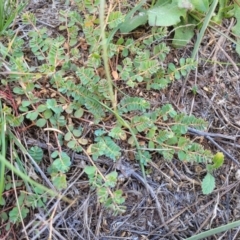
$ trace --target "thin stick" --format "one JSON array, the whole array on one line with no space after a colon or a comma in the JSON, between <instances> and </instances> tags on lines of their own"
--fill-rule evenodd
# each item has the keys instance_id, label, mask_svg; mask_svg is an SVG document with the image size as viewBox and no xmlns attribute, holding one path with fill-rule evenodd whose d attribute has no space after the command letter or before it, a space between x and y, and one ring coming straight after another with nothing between
<instances>
[{"instance_id":1,"label":"thin stick","mask_svg":"<svg viewBox=\"0 0 240 240\"><path fill-rule=\"evenodd\" d=\"M239 166L240 164L236 159L223 148L217 143L215 142L211 136L225 136L221 134L217 134L209 133L197 130L192 128L188 128L188 131L191 133L197 134L198 135L203 136L207 139L212 143L220 150L229 158L235 163Z\"/></svg>"}]
</instances>

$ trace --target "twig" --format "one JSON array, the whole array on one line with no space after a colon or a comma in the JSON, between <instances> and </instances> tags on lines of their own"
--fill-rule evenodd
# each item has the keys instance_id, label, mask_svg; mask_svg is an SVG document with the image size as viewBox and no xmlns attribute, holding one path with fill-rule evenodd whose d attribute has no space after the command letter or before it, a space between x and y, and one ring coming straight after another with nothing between
<instances>
[{"instance_id":1,"label":"twig","mask_svg":"<svg viewBox=\"0 0 240 240\"><path fill-rule=\"evenodd\" d=\"M136 179L142 184L146 187L147 191L148 191L155 202L157 206L157 211L162 223L166 229L167 231L168 229L167 225L164 224L165 222L161 206L155 193L152 188L143 177L142 177L133 169L129 166L125 166L123 162L120 160L119 160L116 165L116 168L122 172L122 173L125 177L129 177L131 176Z\"/></svg>"},{"instance_id":2,"label":"twig","mask_svg":"<svg viewBox=\"0 0 240 240\"><path fill-rule=\"evenodd\" d=\"M216 136L217 134L219 138L219 135L223 137L224 135L226 139L226 136L225 135L219 134L209 133L197 130L192 128L188 128L188 132L191 133L196 134L202 136L203 136L207 139L212 143L220 150L229 158L239 166L240 164L235 158L224 149L217 143L215 142L211 136L217 137ZM235 138L234 139L235 141Z\"/></svg>"},{"instance_id":3,"label":"twig","mask_svg":"<svg viewBox=\"0 0 240 240\"><path fill-rule=\"evenodd\" d=\"M189 127L188 129L188 133L189 132L202 136L205 136L203 137L207 136L219 138L227 139L235 141L237 137L240 137L240 135L233 136L229 136L224 134L212 133L202 131Z\"/></svg>"}]
</instances>

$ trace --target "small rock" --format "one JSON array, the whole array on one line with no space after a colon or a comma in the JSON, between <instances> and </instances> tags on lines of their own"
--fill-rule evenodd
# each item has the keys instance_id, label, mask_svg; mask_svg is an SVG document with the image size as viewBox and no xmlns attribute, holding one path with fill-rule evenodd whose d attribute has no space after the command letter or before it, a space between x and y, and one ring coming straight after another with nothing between
<instances>
[{"instance_id":1,"label":"small rock","mask_svg":"<svg viewBox=\"0 0 240 240\"><path fill-rule=\"evenodd\" d=\"M239 182L240 178L240 169L237 170L235 176L237 181L238 180Z\"/></svg>"}]
</instances>

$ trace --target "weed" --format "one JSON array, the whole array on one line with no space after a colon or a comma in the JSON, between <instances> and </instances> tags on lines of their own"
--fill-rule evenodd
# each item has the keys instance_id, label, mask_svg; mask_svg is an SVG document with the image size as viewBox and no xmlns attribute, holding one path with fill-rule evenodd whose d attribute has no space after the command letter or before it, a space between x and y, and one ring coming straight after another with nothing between
<instances>
[{"instance_id":1,"label":"weed","mask_svg":"<svg viewBox=\"0 0 240 240\"><path fill-rule=\"evenodd\" d=\"M190 126L203 131L208 124L202 119L176 112L171 104L162 105L156 98L157 105L153 108L150 100L141 96L132 96L121 88L132 89L140 87L147 91L159 91L166 88L173 80L181 81L190 71L195 69L196 63L194 59L188 58L181 58L177 64L172 63L166 64L166 57L170 50L163 40L168 32L166 27L152 27L150 35L137 41L128 36L115 39L115 34L117 30L123 31L125 25L135 12L141 8L143 2L126 15L113 10L106 21L101 14L101 26L94 14L98 11L98 0L92 5L86 0L83 5L76 1L79 11L86 12L84 19L75 11L61 11L59 31L62 33L56 38L49 37L46 27L36 27L36 17L31 13L25 12L22 16L22 22L33 29L28 32L29 42L29 48L34 59L34 63L30 63L24 59L24 53L20 51L24 43L17 35L13 41L14 50L9 52L9 46L0 45L0 51L3 56L8 58L11 67L7 81L12 81L15 85L13 92L19 97L19 114L14 114L8 106L3 109L7 125L18 126L25 120L31 121L34 126L50 131L57 144L57 150L51 153L51 162L47 168L54 187L60 191L67 187L67 181L66 174L71 167L72 162L68 152L61 148L67 147L73 151L87 153L92 166L85 167L85 172L88 176L91 186L97 190L98 197L100 202L115 213L124 212L124 199L122 191L116 188L117 172L113 171L105 175L97 168L93 160L105 156L116 162L124 153L122 142L135 154L135 158L139 161L144 176L146 167L152 156L153 151L161 154L166 161L171 161L174 156L178 156L179 160L188 162L205 163L211 162L213 157L212 153L188 138L186 134ZM27 151L38 164L44 155L42 150L36 147ZM25 218L29 201L26 194L19 200L19 204L24 210L21 215ZM15 208L11 216L18 221ZM113 118L116 122L106 122L108 118ZM140 24L135 22L130 28L134 28ZM83 123L84 119L90 123L87 127ZM91 142L86 132L90 132L92 138ZM149 22L153 16L148 11ZM18 173L12 166L6 165L11 169ZM81 31L85 36L79 38ZM187 12L183 9L181 15ZM138 142L141 136L141 146ZM34 196L37 200L40 195ZM24 178L23 174L17 174ZM111 70L107 69L110 64ZM27 180L34 185L33 181Z\"/></svg>"},{"instance_id":2,"label":"weed","mask_svg":"<svg viewBox=\"0 0 240 240\"><path fill-rule=\"evenodd\" d=\"M15 18L23 9L26 5L26 2L21 3L20 4L18 0L0 0L0 35L2 35L5 31L12 23Z\"/></svg>"},{"instance_id":3,"label":"weed","mask_svg":"<svg viewBox=\"0 0 240 240\"><path fill-rule=\"evenodd\" d=\"M202 22L207 20L207 26L210 22L216 24L220 24L224 18L235 17L237 20L236 25L232 28L232 32L237 36L239 36L239 19L240 6L235 1L233 4L228 0L219 0L211 1L207 0L201 1L195 1L186 0L188 1L178 0L161 0L153 1L151 7L147 10L141 6L146 2L142 0L138 5L134 7L128 16L122 24L118 26L122 33L128 33L138 27L147 23L151 26L161 26L159 27L174 26L174 35L172 43L175 47L179 48L183 47L187 45L194 35L194 30L201 27ZM240 46L239 37L237 39L237 53L240 54ZM208 13L214 5L212 14L208 17ZM217 13L214 13L215 8L218 3L218 8ZM197 52L199 46L196 49ZM202 33L201 39L203 35ZM234 40L231 41L235 42Z\"/></svg>"}]
</instances>

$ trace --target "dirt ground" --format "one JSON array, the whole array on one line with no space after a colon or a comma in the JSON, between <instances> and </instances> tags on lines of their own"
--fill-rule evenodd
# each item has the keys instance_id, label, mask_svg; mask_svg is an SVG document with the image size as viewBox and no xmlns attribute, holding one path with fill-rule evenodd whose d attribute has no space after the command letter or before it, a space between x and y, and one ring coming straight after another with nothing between
<instances>
[{"instance_id":1,"label":"dirt ground","mask_svg":"<svg viewBox=\"0 0 240 240\"><path fill-rule=\"evenodd\" d=\"M150 239L155 240L184 239L204 231L238 220L240 215L239 159L240 137L240 101L239 58L228 40L212 30L208 28L198 53L198 66L196 71L192 71L188 79L183 79L173 82L166 90L157 92L151 96L152 100L163 103L171 103L177 111L203 118L209 123L207 137L188 131L189 138L195 138L208 149L215 153L224 149L225 159L223 167L213 173L216 179L216 187L213 193L209 195L203 195L201 189L201 181L206 173L204 165L182 162L175 158L172 162L167 162L159 155L155 154L153 163L149 165L147 178L148 188L143 184L141 171L137 162L124 158L121 163L124 167L135 170L133 174L118 181L118 186L125 194L126 200L125 205L127 210L123 215L114 216L100 205L97 200L96 192L89 187L87 177L82 168L88 160L83 155L73 154L73 165L67 175L68 181L68 187L64 194L69 197L76 200L74 204L69 206L63 202L52 199L45 208L32 212L25 222L25 226L18 226L9 239L28 239L47 239L79 239L119 240L123 239L136 240ZM39 26L43 25L56 35L57 28L50 27L58 25L58 13L60 9L67 9L64 4L55 0L55 4L50 1L32 1L27 9L36 15ZM22 139L28 139L26 147L37 145L43 148L49 149L41 140L44 133L41 129L31 128L21 134ZM177 61L181 57L190 57L194 45L195 37L186 48L180 50L172 49L168 57L169 62ZM240 239L239 227L205 239L223 239L229 240ZM107 172L116 168L116 164L106 158L101 158L95 162L99 168ZM225 20L221 28L226 34L234 20ZM192 86L197 85L197 93L193 95Z\"/></svg>"}]
</instances>

